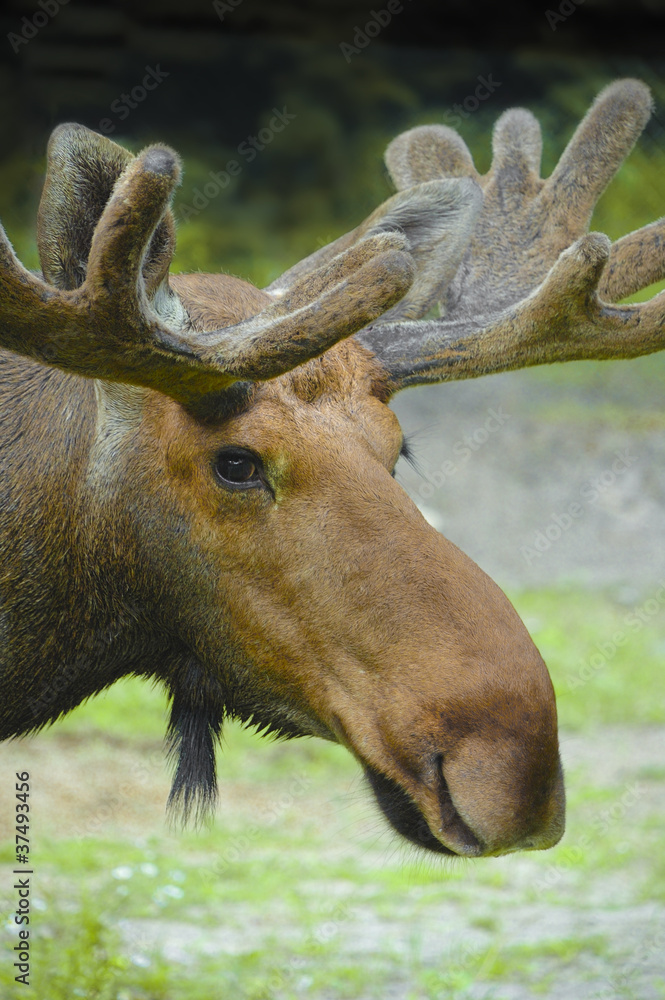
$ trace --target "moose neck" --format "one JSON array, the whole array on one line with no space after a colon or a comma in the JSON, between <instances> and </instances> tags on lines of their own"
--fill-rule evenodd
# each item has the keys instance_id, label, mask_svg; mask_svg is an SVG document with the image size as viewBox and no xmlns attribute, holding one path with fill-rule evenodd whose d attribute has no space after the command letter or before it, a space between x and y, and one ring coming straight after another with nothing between
<instances>
[{"instance_id":1,"label":"moose neck","mask_svg":"<svg viewBox=\"0 0 665 1000\"><path fill-rule=\"evenodd\" d=\"M142 609L134 584L136 560L131 535L122 519L118 490L120 469L131 428L131 403L126 392L116 394L117 420L108 408L108 396L91 380L79 378L0 352L2 394L13 401L2 408L5 415L1 428L3 533L0 537L1 581L0 616L0 737L22 734L46 724L127 673L151 673L156 659L168 670L168 659L176 656L171 643L169 656L142 623Z\"/></svg>"}]
</instances>

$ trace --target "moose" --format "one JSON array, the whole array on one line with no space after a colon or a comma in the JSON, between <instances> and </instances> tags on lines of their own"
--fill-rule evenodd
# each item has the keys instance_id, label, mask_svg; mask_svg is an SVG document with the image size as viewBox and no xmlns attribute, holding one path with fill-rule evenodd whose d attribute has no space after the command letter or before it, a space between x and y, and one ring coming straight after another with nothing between
<instances>
[{"instance_id":1,"label":"moose","mask_svg":"<svg viewBox=\"0 0 665 1000\"><path fill-rule=\"evenodd\" d=\"M573 359L631 358L665 348L665 293L637 306L613 304L665 276L664 222L656 222L615 242L587 229L595 202L643 129L652 108L649 90L639 81L622 79L600 93L548 179L540 179L541 132L526 109L507 110L494 126L492 168L481 177L459 135L440 125L418 127L395 138L385 160L397 192L355 229L299 262L263 291L226 274L168 275L176 238L170 202L180 176L179 158L167 146L153 145L136 156L81 125L62 125L52 134L37 226L41 276L23 268L0 229L1 570L0 738L35 732L127 674L157 679L169 694L168 746L175 764L170 806L198 816L210 808L216 795L215 750L224 719L231 716L285 737L313 735L345 745L360 763L386 820L405 838L435 853L473 857L547 848L563 836L565 803L554 693L546 666L510 602L481 569L429 525L392 475L405 441L388 401L406 387Z\"/></svg>"}]
</instances>

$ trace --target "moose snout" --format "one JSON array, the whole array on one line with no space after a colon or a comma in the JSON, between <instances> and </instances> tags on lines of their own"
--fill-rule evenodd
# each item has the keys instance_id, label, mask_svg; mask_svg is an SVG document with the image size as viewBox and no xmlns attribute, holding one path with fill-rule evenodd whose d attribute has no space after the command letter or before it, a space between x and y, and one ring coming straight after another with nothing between
<instances>
[{"instance_id":1,"label":"moose snout","mask_svg":"<svg viewBox=\"0 0 665 1000\"><path fill-rule=\"evenodd\" d=\"M450 755L442 758L439 785L442 821L440 838L458 854L474 856L499 855L519 850L534 850L550 848L562 838L565 825L565 796L562 769L558 751L538 744L527 757L523 746L490 743L473 737L468 739Z\"/></svg>"},{"instance_id":2,"label":"moose snout","mask_svg":"<svg viewBox=\"0 0 665 1000\"><path fill-rule=\"evenodd\" d=\"M524 741L511 738L501 741L471 735L444 752L427 754L417 767L415 760L398 776L397 770L366 765L365 771L380 808L395 830L416 845L437 853L469 857L496 856L520 850L546 849L557 843L563 834L565 822L565 796L562 770L556 742L545 738Z\"/></svg>"}]
</instances>

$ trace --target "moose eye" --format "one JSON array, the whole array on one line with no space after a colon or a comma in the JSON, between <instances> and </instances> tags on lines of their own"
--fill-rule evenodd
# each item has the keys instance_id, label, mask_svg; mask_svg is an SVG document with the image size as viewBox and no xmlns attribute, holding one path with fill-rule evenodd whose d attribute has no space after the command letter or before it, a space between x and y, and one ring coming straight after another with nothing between
<instances>
[{"instance_id":1,"label":"moose eye","mask_svg":"<svg viewBox=\"0 0 665 1000\"><path fill-rule=\"evenodd\" d=\"M259 459L250 452L239 448L228 448L219 453L215 462L215 470L218 477L225 486L235 489L245 489L264 485L263 484Z\"/></svg>"}]
</instances>

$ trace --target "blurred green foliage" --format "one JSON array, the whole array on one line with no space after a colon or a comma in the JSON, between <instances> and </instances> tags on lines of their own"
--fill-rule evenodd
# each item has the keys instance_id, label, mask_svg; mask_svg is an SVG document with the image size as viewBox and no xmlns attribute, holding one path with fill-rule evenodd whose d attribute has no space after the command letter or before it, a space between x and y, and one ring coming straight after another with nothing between
<instances>
[{"instance_id":1,"label":"blurred green foliage","mask_svg":"<svg viewBox=\"0 0 665 1000\"><path fill-rule=\"evenodd\" d=\"M219 111L193 109L191 123L184 119L153 125L130 134L114 133L113 139L135 150L152 141L167 141L180 151L185 165L184 180L174 206L180 222L175 270L223 270L265 285L290 265L354 226L392 192L382 159L386 144L402 130L424 123L448 120L453 108L474 92L478 76L490 74L498 86L472 113L463 112L459 129L482 172L489 166L491 128L503 109L520 103L534 111L544 131L543 174L549 174L572 131L601 87L621 75L641 75L652 87L657 107L665 104L665 81L646 66L557 58L534 52L515 55L466 51L393 50L376 45L346 65L337 47L282 42L278 47L257 39L245 57L248 71L264 81L263 110L257 111L255 93L238 93L232 108L227 95L220 95ZM657 116L601 201L591 224L614 238L662 215L664 195L661 178L665 139ZM0 216L26 266L38 267L34 233L34 221L44 161L17 151L0 160ZM275 107L296 116L253 157L237 152L247 138L268 126ZM219 174L235 158L241 170L222 187L210 174ZM205 128L198 120L205 111Z\"/></svg>"}]
</instances>

